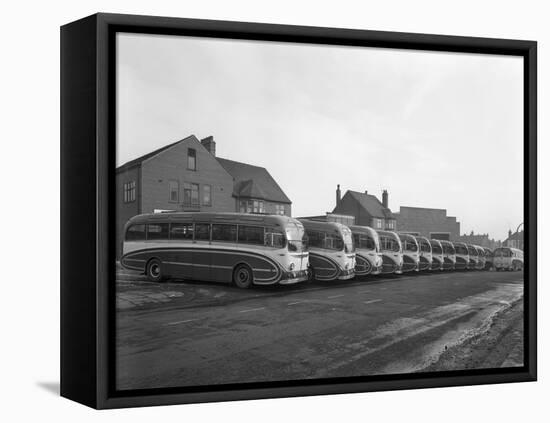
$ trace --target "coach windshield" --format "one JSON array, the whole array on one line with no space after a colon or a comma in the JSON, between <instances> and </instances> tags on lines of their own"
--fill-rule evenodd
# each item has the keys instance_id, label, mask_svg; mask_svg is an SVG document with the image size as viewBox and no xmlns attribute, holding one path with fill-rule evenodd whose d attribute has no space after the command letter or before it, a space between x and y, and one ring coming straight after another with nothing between
<instances>
[{"instance_id":1,"label":"coach windshield","mask_svg":"<svg viewBox=\"0 0 550 423\"><path fill-rule=\"evenodd\" d=\"M342 231L344 247L345 247L345 252L347 253L351 253L355 251L355 247L354 244L351 230L344 228Z\"/></svg>"},{"instance_id":2,"label":"coach windshield","mask_svg":"<svg viewBox=\"0 0 550 423\"><path fill-rule=\"evenodd\" d=\"M303 252L307 251L307 244L306 240L305 231L302 225L298 225L292 222L287 225L286 230L286 235L288 242L288 250L292 252Z\"/></svg>"}]
</instances>

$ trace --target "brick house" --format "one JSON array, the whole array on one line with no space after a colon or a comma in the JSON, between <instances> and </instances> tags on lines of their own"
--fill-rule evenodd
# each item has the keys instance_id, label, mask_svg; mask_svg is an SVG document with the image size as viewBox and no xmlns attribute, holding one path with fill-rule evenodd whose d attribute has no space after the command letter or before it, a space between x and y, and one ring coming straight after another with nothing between
<instances>
[{"instance_id":1,"label":"brick house","mask_svg":"<svg viewBox=\"0 0 550 423\"><path fill-rule=\"evenodd\" d=\"M406 232L415 235L419 235L427 237L431 239L436 239L456 241L460 235L460 224L454 216L447 216L447 210L443 209L439 209L401 206L399 212L395 214L397 222L397 230L401 232Z\"/></svg>"},{"instance_id":2,"label":"brick house","mask_svg":"<svg viewBox=\"0 0 550 423\"><path fill-rule=\"evenodd\" d=\"M367 226L380 230L396 230L396 221L395 217L388 206L388 193L385 189L382 194L382 202L375 196L365 191L365 193L348 190L342 198L339 184L336 191L336 205L331 214L351 216L353 217L356 225Z\"/></svg>"},{"instance_id":3,"label":"brick house","mask_svg":"<svg viewBox=\"0 0 550 423\"><path fill-rule=\"evenodd\" d=\"M160 211L197 211L265 213L291 215L291 201L265 168L216 157L216 144L212 136L200 141L193 135L181 140L163 147L126 163L116 169L116 209L117 257L121 255L122 234L125 223L132 217L139 214Z\"/></svg>"},{"instance_id":4,"label":"brick house","mask_svg":"<svg viewBox=\"0 0 550 423\"><path fill-rule=\"evenodd\" d=\"M508 233L508 238L501 244L504 246L524 250L524 231L516 231L514 234L510 229Z\"/></svg>"}]
</instances>

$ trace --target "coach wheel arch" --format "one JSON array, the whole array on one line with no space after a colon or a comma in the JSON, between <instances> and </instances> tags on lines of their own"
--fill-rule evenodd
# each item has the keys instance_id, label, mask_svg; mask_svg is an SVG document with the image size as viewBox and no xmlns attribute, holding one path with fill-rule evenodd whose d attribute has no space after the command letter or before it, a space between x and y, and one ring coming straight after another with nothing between
<instances>
[{"instance_id":1,"label":"coach wheel arch","mask_svg":"<svg viewBox=\"0 0 550 423\"><path fill-rule=\"evenodd\" d=\"M364 259L365 263L365 268L366 268L365 272L367 272L364 274L368 275L372 272L373 268L373 267L371 263L368 259Z\"/></svg>"},{"instance_id":2,"label":"coach wheel arch","mask_svg":"<svg viewBox=\"0 0 550 423\"><path fill-rule=\"evenodd\" d=\"M254 283L254 277L253 272L249 265L245 263L239 263L234 267L233 274L233 283L238 287L244 289L250 288Z\"/></svg>"},{"instance_id":3,"label":"coach wheel arch","mask_svg":"<svg viewBox=\"0 0 550 423\"><path fill-rule=\"evenodd\" d=\"M162 270L162 262L157 258L151 258L146 265L146 275L149 280L153 282L160 282L164 280L164 276Z\"/></svg>"}]
</instances>

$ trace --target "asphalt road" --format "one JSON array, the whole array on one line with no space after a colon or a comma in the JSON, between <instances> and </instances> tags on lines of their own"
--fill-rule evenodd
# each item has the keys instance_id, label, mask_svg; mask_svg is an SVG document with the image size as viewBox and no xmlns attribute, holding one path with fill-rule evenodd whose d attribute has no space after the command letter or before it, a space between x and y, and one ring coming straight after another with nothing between
<instances>
[{"instance_id":1,"label":"asphalt road","mask_svg":"<svg viewBox=\"0 0 550 423\"><path fill-rule=\"evenodd\" d=\"M227 285L173 281L161 284L148 283L144 278L120 269L117 278L117 389L169 387L398 373L523 365L523 274L519 272L457 272L381 277L358 280L254 288L242 290Z\"/></svg>"}]
</instances>

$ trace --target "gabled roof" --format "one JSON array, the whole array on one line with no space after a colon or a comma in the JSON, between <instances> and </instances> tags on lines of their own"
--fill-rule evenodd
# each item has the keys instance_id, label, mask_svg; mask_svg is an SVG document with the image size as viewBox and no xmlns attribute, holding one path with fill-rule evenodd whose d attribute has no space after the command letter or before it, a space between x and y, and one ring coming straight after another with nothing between
<instances>
[{"instance_id":1,"label":"gabled roof","mask_svg":"<svg viewBox=\"0 0 550 423\"><path fill-rule=\"evenodd\" d=\"M256 198L275 202L292 204L290 200L282 190L270 174L265 168L216 157L218 161L224 168L235 180L233 195L237 197Z\"/></svg>"},{"instance_id":2,"label":"gabled roof","mask_svg":"<svg viewBox=\"0 0 550 423\"><path fill-rule=\"evenodd\" d=\"M348 190L344 196L350 196L364 209L373 217L377 218L390 219L396 219L390 209L384 207L382 203L378 199L376 196L359 192ZM334 212L336 212L338 207L337 205Z\"/></svg>"},{"instance_id":3,"label":"gabled roof","mask_svg":"<svg viewBox=\"0 0 550 423\"><path fill-rule=\"evenodd\" d=\"M240 197L261 199L269 201L291 204L290 200L265 168L213 156L219 163L234 179L234 186L233 195ZM194 140L201 145L200 141L193 135L191 135L183 139L160 148L130 161L120 166L116 170L117 173L142 164L145 161L152 158L165 151L181 143Z\"/></svg>"},{"instance_id":4,"label":"gabled roof","mask_svg":"<svg viewBox=\"0 0 550 423\"><path fill-rule=\"evenodd\" d=\"M190 141L188 140L194 139L198 142L200 141L194 136L196 135L191 135L183 139L167 145L160 148L130 161L120 166L115 170L118 172L128 169L136 165L138 165L147 160L171 148L180 143Z\"/></svg>"}]
</instances>

